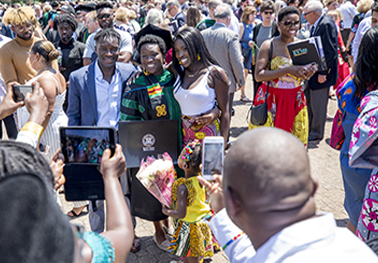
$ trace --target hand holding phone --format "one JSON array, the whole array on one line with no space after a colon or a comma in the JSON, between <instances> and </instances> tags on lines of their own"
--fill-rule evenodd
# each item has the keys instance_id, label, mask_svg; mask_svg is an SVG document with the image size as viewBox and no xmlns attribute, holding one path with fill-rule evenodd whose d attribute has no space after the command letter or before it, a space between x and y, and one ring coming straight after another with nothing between
<instances>
[{"instance_id":1,"label":"hand holding phone","mask_svg":"<svg viewBox=\"0 0 378 263\"><path fill-rule=\"evenodd\" d=\"M220 136L208 136L203 139L202 154L203 154L202 159L202 176L207 180L214 180L213 174L216 174L222 176L223 174L223 170L224 148L224 138Z\"/></svg>"},{"instance_id":2,"label":"hand holding phone","mask_svg":"<svg viewBox=\"0 0 378 263\"><path fill-rule=\"evenodd\" d=\"M27 93L33 94L34 86L32 85L14 85L12 86L13 94L13 98L15 102L17 102L24 101Z\"/></svg>"},{"instance_id":3,"label":"hand holding phone","mask_svg":"<svg viewBox=\"0 0 378 263\"><path fill-rule=\"evenodd\" d=\"M10 83L9 85L8 83L8 91L5 95L3 99L0 104L0 119L4 119L6 117L10 115L19 108L25 105L23 101L19 102L15 102L13 99L13 90L11 87L12 84L14 84L14 83Z\"/></svg>"}]
</instances>

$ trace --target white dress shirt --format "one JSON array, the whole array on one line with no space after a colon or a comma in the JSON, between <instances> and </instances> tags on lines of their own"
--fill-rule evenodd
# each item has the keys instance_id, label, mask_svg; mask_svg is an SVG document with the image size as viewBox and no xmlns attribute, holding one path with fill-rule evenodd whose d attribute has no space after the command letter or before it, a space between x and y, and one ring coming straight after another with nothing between
<instances>
[{"instance_id":1,"label":"white dress shirt","mask_svg":"<svg viewBox=\"0 0 378 263\"><path fill-rule=\"evenodd\" d=\"M346 29L351 29L352 21L353 23L353 18L359 13L357 10L356 6L355 6L349 1L345 1L345 3L341 5L338 9L340 12L342 16L343 24L343 28Z\"/></svg>"},{"instance_id":2,"label":"white dress shirt","mask_svg":"<svg viewBox=\"0 0 378 263\"><path fill-rule=\"evenodd\" d=\"M113 75L110 83L103 78L102 72L98 64L98 61L96 61L95 66L95 81L96 89L97 105L98 115L97 126L102 127L114 127L118 130L118 123L120 112L120 105L122 88L122 84L120 75L119 71L116 66L115 74Z\"/></svg>"},{"instance_id":3,"label":"white dress shirt","mask_svg":"<svg viewBox=\"0 0 378 263\"><path fill-rule=\"evenodd\" d=\"M346 228L337 227L334 217L331 213L321 213L316 217L299 222L284 229L273 236L255 252L249 239L239 237L226 248L225 252L229 258L231 263L304 263L341 262L345 263L366 262L378 262L378 258L371 249ZM239 234L241 230L236 227L227 215L224 209L211 220L210 226L219 242L221 246L226 242Z\"/></svg>"},{"instance_id":4,"label":"white dress shirt","mask_svg":"<svg viewBox=\"0 0 378 263\"><path fill-rule=\"evenodd\" d=\"M352 43L352 48L351 55L352 53L354 63L356 63L356 62L358 55L358 50L362 39L364 35L371 27L371 17L367 17L362 20L359 25L356 33Z\"/></svg>"},{"instance_id":5,"label":"white dress shirt","mask_svg":"<svg viewBox=\"0 0 378 263\"><path fill-rule=\"evenodd\" d=\"M233 12L231 14L231 19L230 24L228 28L235 32L239 37L240 26L239 21L236 16L235 16Z\"/></svg>"},{"instance_id":6,"label":"white dress shirt","mask_svg":"<svg viewBox=\"0 0 378 263\"><path fill-rule=\"evenodd\" d=\"M214 235L222 248L231 240L236 236L243 232L242 230L235 225L231 220L228 215L226 209L223 209L213 217L210 222L210 227L212 230ZM245 233L225 248L225 252L229 259L231 263L247 263L256 253L247 235Z\"/></svg>"}]
</instances>

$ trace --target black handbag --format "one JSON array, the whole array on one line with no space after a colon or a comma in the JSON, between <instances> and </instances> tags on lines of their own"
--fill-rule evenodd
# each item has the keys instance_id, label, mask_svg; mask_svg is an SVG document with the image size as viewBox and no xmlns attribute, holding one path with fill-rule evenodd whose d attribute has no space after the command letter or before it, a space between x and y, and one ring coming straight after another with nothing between
<instances>
[{"instance_id":1,"label":"black handbag","mask_svg":"<svg viewBox=\"0 0 378 263\"><path fill-rule=\"evenodd\" d=\"M265 99L264 103L257 106L251 105L250 112L250 121L253 125L257 126L261 126L265 124L267 121L268 114L267 101L268 94L269 90L269 86L270 82L268 82L267 86L267 90L265 95ZM273 39L271 42L271 46L268 69L270 70L271 68L271 60L273 52Z\"/></svg>"}]
</instances>

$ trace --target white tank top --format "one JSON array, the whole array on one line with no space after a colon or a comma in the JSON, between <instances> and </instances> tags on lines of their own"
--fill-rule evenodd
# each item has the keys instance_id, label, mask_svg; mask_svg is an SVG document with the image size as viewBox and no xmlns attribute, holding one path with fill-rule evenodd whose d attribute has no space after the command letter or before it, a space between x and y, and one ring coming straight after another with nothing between
<instances>
[{"instance_id":1,"label":"white tank top","mask_svg":"<svg viewBox=\"0 0 378 263\"><path fill-rule=\"evenodd\" d=\"M199 84L195 87L191 89L187 90L183 88L182 89L180 77L178 76L175 84L174 85L174 96L180 105L182 115L191 116L200 115L210 110L214 107L215 103L216 96L215 94L215 90L207 85L208 76L212 68L211 66L206 74L202 78Z\"/></svg>"}]
</instances>

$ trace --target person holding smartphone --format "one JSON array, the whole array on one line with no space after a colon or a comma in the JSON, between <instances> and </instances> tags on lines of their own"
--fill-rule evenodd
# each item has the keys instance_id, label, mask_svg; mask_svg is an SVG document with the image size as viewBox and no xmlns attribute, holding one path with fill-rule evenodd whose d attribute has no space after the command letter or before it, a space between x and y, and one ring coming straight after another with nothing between
<instances>
[{"instance_id":1,"label":"person holding smartphone","mask_svg":"<svg viewBox=\"0 0 378 263\"><path fill-rule=\"evenodd\" d=\"M60 147L59 126L67 126L68 119L63 110L62 106L65 100L66 86L65 80L62 74L53 67L60 54L55 48L53 44L46 40L40 40L33 44L28 53L30 62L33 69L37 71L37 75L26 83L26 85L31 85L35 82L38 82L43 89L46 96L49 102L49 106L48 113L43 124L44 132L40 139L39 150L44 153L47 160L50 161L54 154ZM27 121L30 115L26 108L24 107L17 110L18 125L20 129Z\"/></svg>"},{"instance_id":2,"label":"person holding smartphone","mask_svg":"<svg viewBox=\"0 0 378 263\"><path fill-rule=\"evenodd\" d=\"M0 210L1 208L0 219L3 223L0 227L1 235L0 240L3 245L0 248L1 257L3 262L21 262L26 259L30 262L38 262L87 263L94 262L111 263L125 263L133 241L133 226L129 210L124 199L119 179L120 174L124 173L126 166L126 161L120 145L117 146L114 156L110 157L110 150L105 150L100 169L103 177L106 203L106 230L101 233L85 232L83 227L71 224L62 212L53 195L53 179L62 175L62 160L54 158L54 166L49 166L45 159L33 148L25 144L12 141L1 141L0 160L7 160L7 163L0 161ZM12 194L14 198L9 198ZM53 171L49 168L53 167Z\"/></svg>"},{"instance_id":3,"label":"person holding smartphone","mask_svg":"<svg viewBox=\"0 0 378 263\"><path fill-rule=\"evenodd\" d=\"M255 74L256 80L265 82L259 88L254 101L254 107L264 103L267 96L267 102L268 118L264 126L280 128L292 133L302 141L304 145L307 145L308 135L308 121L307 104L302 85L304 80L311 78L314 74L316 70L315 66L311 64L304 66L293 66L290 57L287 45L298 40L296 36L300 26L299 10L294 6L282 8L278 14L278 27L281 33L278 37L265 41L261 47L258 57ZM260 127L249 123L249 129ZM265 95L268 91L268 96Z\"/></svg>"}]
</instances>

